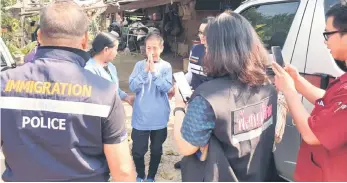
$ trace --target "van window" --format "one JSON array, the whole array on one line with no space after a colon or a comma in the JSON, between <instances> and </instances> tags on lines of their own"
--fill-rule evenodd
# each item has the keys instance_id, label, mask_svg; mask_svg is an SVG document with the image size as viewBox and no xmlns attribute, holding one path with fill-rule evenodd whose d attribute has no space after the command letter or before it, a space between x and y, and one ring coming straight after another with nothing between
<instances>
[{"instance_id":1,"label":"van window","mask_svg":"<svg viewBox=\"0 0 347 183\"><path fill-rule=\"evenodd\" d=\"M288 34L290 28L300 2L281 2L283 3L268 4L264 4L251 7L240 13L248 20L249 20L252 25L262 40L266 48L270 51L272 46L279 46L282 48L284 44Z\"/></svg>"},{"instance_id":2,"label":"van window","mask_svg":"<svg viewBox=\"0 0 347 183\"><path fill-rule=\"evenodd\" d=\"M340 3L340 0L325 0L324 3L324 10L326 14L329 9L331 7L336 4Z\"/></svg>"}]
</instances>

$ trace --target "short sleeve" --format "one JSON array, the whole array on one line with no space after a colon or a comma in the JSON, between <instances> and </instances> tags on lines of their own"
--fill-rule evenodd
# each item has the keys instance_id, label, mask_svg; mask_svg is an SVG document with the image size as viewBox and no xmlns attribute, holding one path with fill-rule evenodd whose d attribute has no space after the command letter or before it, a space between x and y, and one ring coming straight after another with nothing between
<instances>
[{"instance_id":1,"label":"short sleeve","mask_svg":"<svg viewBox=\"0 0 347 183\"><path fill-rule=\"evenodd\" d=\"M334 150L346 145L347 141L347 92L346 94L335 97L331 103L323 109L318 112L314 115L310 116L308 120L310 128L313 132L322 145L329 150ZM320 106L315 106L318 107Z\"/></svg>"},{"instance_id":2,"label":"short sleeve","mask_svg":"<svg viewBox=\"0 0 347 183\"><path fill-rule=\"evenodd\" d=\"M83 68L93 73L94 74L98 75L96 71L91 64L88 64Z\"/></svg>"},{"instance_id":3,"label":"short sleeve","mask_svg":"<svg viewBox=\"0 0 347 183\"><path fill-rule=\"evenodd\" d=\"M213 130L215 126L215 117L214 112L210 104L202 96L197 96L189 103L188 107L187 112L184 118L181 130L182 136L187 142L194 146L199 147L205 146L208 142L211 136Z\"/></svg>"},{"instance_id":4,"label":"short sleeve","mask_svg":"<svg viewBox=\"0 0 347 183\"><path fill-rule=\"evenodd\" d=\"M111 105L111 110L109 115L103 123L102 130L102 135L103 143L106 144L117 144L127 139L127 132L125 124L125 113L123 105L120 98L118 94L116 94L114 102L112 107Z\"/></svg>"}]
</instances>

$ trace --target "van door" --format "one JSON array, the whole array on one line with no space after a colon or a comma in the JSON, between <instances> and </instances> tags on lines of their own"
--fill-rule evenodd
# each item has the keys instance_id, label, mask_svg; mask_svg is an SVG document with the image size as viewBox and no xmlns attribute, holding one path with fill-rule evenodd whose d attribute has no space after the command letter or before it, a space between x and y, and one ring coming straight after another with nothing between
<instances>
[{"instance_id":1,"label":"van door","mask_svg":"<svg viewBox=\"0 0 347 183\"><path fill-rule=\"evenodd\" d=\"M241 5L236 11L249 20L262 40L265 46L271 55L271 46L281 46L284 60L288 63L299 56L304 55L304 60L300 60L302 64L305 65L305 57L307 49L296 49L299 44L304 46L308 44L309 30L304 35L301 30L303 21L307 20L312 21L313 9L310 17L306 15L307 8L309 5L308 1L304 0L300 1L280 1L254 1ZM292 180L293 174L295 168L297 155L301 139L300 140L300 135L297 130L293 125L291 116L288 115L286 127L282 142L276 145L275 158L276 167L280 176L288 180Z\"/></svg>"}]
</instances>

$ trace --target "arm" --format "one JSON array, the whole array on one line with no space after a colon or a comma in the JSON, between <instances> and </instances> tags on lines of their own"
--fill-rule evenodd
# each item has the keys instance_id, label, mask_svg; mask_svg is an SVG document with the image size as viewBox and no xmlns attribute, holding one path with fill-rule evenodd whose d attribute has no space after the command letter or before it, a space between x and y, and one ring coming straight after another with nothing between
<instances>
[{"instance_id":1,"label":"arm","mask_svg":"<svg viewBox=\"0 0 347 183\"><path fill-rule=\"evenodd\" d=\"M143 62L138 62L135 66L135 67L132 73L129 78L129 86L130 90L136 93L140 91L143 85L148 82L148 72L145 72L144 68L141 68L141 63Z\"/></svg>"},{"instance_id":2,"label":"arm","mask_svg":"<svg viewBox=\"0 0 347 183\"><path fill-rule=\"evenodd\" d=\"M133 101L134 103L135 96L131 95L131 96L126 93L119 88L118 91L119 91L119 95L122 100L122 101L127 102L129 105L133 106Z\"/></svg>"},{"instance_id":3,"label":"arm","mask_svg":"<svg viewBox=\"0 0 347 183\"><path fill-rule=\"evenodd\" d=\"M154 83L160 91L164 93L168 93L172 87L172 69L170 64L169 67L165 69L165 70L161 75L160 71L159 73L152 73L153 75L153 79Z\"/></svg>"},{"instance_id":4,"label":"arm","mask_svg":"<svg viewBox=\"0 0 347 183\"><path fill-rule=\"evenodd\" d=\"M332 99L326 104L322 110L313 115L308 118L308 123L313 132L319 141L326 149L331 150L340 148L346 145L347 141L347 125L346 121L347 115L347 108L345 108L347 105L347 87L341 91L336 93Z\"/></svg>"},{"instance_id":5,"label":"arm","mask_svg":"<svg viewBox=\"0 0 347 183\"><path fill-rule=\"evenodd\" d=\"M122 90L121 90L120 86L118 89L118 93L120 97L123 101L127 98L125 97L128 97L128 94Z\"/></svg>"},{"instance_id":6,"label":"arm","mask_svg":"<svg viewBox=\"0 0 347 183\"><path fill-rule=\"evenodd\" d=\"M313 145L317 145L321 143L319 141L311 129L308 122L310 115L305 108L302 103L296 91L294 90L287 90L287 91L283 93L286 99L287 104L291 115L297 128L301 135L304 141L308 144Z\"/></svg>"},{"instance_id":7,"label":"arm","mask_svg":"<svg viewBox=\"0 0 347 183\"><path fill-rule=\"evenodd\" d=\"M347 92L345 89L344 93L339 94L337 93L333 99L326 104L326 106L320 106L316 105L315 107L324 107L315 114L310 116L294 91L289 91L285 93L287 103L291 113L294 119L296 126L303 138L306 143L312 145L317 145L322 144L326 148L330 150L341 147L347 142L347 122L346 124L347 109L342 109L341 106L345 104L347 106Z\"/></svg>"},{"instance_id":8,"label":"arm","mask_svg":"<svg viewBox=\"0 0 347 183\"><path fill-rule=\"evenodd\" d=\"M113 75L114 73L116 83L118 87L118 93L121 99L124 101L128 95L121 89L119 83L119 79L117 69L112 63L109 63L109 67L111 71L112 70L113 73L114 71Z\"/></svg>"},{"instance_id":9,"label":"arm","mask_svg":"<svg viewBox=\"0 0 347 183\"><path fill-rule=\"evenodd\" d=\"M203 147L208 144L210 138L213 130L215 126L215 118L213 110L209 103L201 97L197 96L191 102L188 106L187 112L186 116L182 111L177 111L175 115L174 131L174 135L175 141L179 151L182 155L187 156L195 153L199 148L199 147Z\"/></svg>"},{"instance_id":10,"label":"arm","mask_svg":"<svg viewBox=\"0 0 347 183\"><path fill-rule=\"evenodd\" d=\"M288 107L296 126L298 130L302 136L303 140L308 144L315 145L320 143L315 135L309 126L308 121L310 115L305 108L301 102L300 98L298 96L295 85L295 80L298 80L302 84L307 86L304 80L300 79L298 72L292 66L287 66L287 68L283 68L275 62L272 63L272 68L275 74L275 84L278 90L282 92L285 97Z\"/></svg>"},{"instance_id":11,"label":"arm","mask_svg":"<svg viewBox=\"0 0 347 183\"><path fill-rule=\"evenodd\" d=\"M320 89L313 85L303 77L301 76L299 76L295 81L295 86L299 93L300 92L309 102L310 100L310 103L314 104L316 100L322 98L325 94L325 90Z\"/></svg>"},{"instance_id":12,"label":"arm","mask_svg":"<svg viewBox=\"0 0 347 183\"><path fill-rule=\"evenodd\" d=\"M129 146L127 138L127 133L125 125L125 113L124 108L118 95L116 94L113 106L108 117L102 125L102 138L104 146L104 150L112 177L114 181L128 181L135 182L135 177L136 179L134 165L130 153Z\"/></svg>"},{"instance_id":13,"label":"arm","mask_svg":"<svg viewBox=\"0 0 347 183\"><path fill-rule=\"evenodd\" d=\"M127 140L124 140L124 141L118 144L105 144L104 146L104 150L107 160L109 168L111 172L112 180L118 182L135 182L136 180L135 172L133 162L132 164L132 159L130 155L129 145Z\"/></svg>"}]
</instances>

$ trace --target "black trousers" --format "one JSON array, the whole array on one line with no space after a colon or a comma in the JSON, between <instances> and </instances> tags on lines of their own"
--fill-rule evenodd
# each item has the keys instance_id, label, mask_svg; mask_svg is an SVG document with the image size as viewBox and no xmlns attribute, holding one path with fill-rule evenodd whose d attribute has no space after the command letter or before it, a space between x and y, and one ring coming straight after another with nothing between
<instances>
[{"instance_id":1,"label":"black trousers","mask_svg":"<svg viewBox=\"0 0 347 183\"><path fill-rule=\"evenodd\" d=\"M148 178L152 178L154 179L158 169L161 160L162 152L163 154L162 146L165 141L167 137L167 128L163 128L165 129L155 130L147 130L149 131L139 130L133 129L132 132L131 136L133 141L132 154L136 169L138 177L145 179L145 172L144 155L147 153L149 140L149 138L151 142L150 147L150 161L149 165Z\"/></svg>"}]
</instances>

